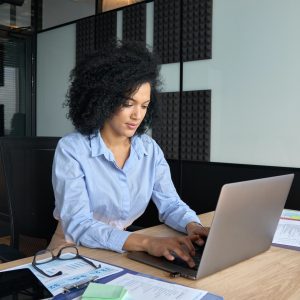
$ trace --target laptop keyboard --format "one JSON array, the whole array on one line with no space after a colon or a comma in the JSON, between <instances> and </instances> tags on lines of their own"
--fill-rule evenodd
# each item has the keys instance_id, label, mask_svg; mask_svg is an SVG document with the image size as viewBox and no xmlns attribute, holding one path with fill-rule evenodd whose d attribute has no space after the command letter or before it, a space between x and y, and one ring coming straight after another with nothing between
<instances>
[{"instance_id":1,"label":"laptop keyboard","mask_svg":"<svg viewBox=\"0 0 300 300\"><path fill-rule=\"evenodd\" d=\"M204 244L203 246L200 246L196 244L194 244L195 251L195 255L193 258L195 265L192 269L197 270L201 260L204 248ZM176 258L172 261L168 261L171 263L185 268L188 267L189 267L187 263L185 261L178 257L174 257Z\"/></svg>"}]
</instances>

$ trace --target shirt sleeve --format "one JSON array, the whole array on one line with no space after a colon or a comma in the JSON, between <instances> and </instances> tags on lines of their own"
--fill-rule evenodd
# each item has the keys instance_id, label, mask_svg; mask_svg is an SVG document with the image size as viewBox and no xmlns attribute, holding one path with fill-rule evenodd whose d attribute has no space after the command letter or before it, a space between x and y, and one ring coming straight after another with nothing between
<instances>
[{"instance_id":1,"label":"shirt sleeve","mask_svg":"<svg viewBox=\"0 0 300 300\"><path fill-rule=\"evenodd\" d=\"M201 223L198 216L196 214L188 205L181 200L175 188L171 178L170 169L168 164L164 157L163 153L159 146L156 144L157 149L156 150L156 163L154 189L153 187L152 199L158 209L159 213L159 217L160 221L177 230L182 232L186 232L186 225L191 222Z\"/></svg>"},{"instance_id":2,"label":"shirt sleeve","mask_svg":"<svg viewBox=\"0 0 300 300\"><path fill-rule=\"evenodd\" d=\"M97 220L93 216L85 181L85 176L77 157L75 147L69 145L61 141L58 145L55 154L52 173L52 180L55 197L55 206L54 216L61 221L62 226L66 239L90 248L101 248L108 249L119 252L124 252L122 249L125 242L131 233L126 231L121 230Z\"/></svg>"}]
</instances>

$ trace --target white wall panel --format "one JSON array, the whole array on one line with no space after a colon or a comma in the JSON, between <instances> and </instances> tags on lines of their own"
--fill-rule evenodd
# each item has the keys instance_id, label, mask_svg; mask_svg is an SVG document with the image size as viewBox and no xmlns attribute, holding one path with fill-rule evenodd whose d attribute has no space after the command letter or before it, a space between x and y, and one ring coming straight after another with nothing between
<instances>
[{"instance_id":1,"label":"white wall panel","mask_svg":"<svg viewBox=\"0 0 300 300\"><path fill-rule=\"evenodd\" d=\"M165 92L178 92L180 89L180 64L178 63L173 63L169 64L165 64L161 65L161 69L160 74L162 82L162 91Z\"/></svg>"},{"instance_id":2,"label":"white wall panel","mask_svg":"<svg viewBox=\"0 0 300 300\"><path fill-rule=\"evenodd\" d=\"M232 0L214 0L213 21L213 48L211 60L190 62L184 64L184 71L183 90L212 89L211 148L211 160L217 162L246 163L255 164L300 167L300 140L299 136L300 122L300 87L298 79L300 78L300 41L299 37L300 19L300 2L293 0L266 0L262 1Z\"/></svg>"},{"instance_id":3,"label":"white wall panel","mask_svg":"<svg viewBox=\"0 0 300 300\"><path fill-rule=\"evenodd\" d=\"M71 123L66 117L67 109L62 107L69 85L69 74L71 70L75 65L75 43L76 25L73 24L38 34L37 43L37 136L61 136L74 129Z\"/></svg>"}]
</instances>

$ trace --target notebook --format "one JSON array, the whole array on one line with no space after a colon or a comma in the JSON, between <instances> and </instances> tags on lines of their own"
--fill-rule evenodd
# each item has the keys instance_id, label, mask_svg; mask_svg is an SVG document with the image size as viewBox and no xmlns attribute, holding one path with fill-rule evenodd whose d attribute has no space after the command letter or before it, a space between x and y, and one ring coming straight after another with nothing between
<instances>
[{"instance_id":1,"label":"notebook","mask_svg":"<svg viewBox=\"0 0 300 300\"><path fill-rule=\"evenodd\" d=\"M295 174L285 175L225 184L221 190L210 231L203 249L196 249L200 251L199 263L196 268L189 268L185 262L176 260L171 262L162 257L155 257L143 252L129 252L128 257L134 260L148 264L157 267L175 274L192 279L198 279L209 275L266 251L271 245L274 234L288 195Z\"/></svg>"}]
</instances>

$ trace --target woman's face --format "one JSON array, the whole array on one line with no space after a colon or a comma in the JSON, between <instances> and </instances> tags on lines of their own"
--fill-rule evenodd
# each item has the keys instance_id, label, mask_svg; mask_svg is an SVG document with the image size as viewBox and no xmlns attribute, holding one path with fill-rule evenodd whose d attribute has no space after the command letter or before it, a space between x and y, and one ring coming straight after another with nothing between
<instances>
[{"instance_id":1,"label":"woman's face","mask_svg":"<svg viewBox=\"0 0 300 300\"><path fill-rule=\"evenodd\" d=\"M110 119L105 122L103 129L105 131L109 130L113 135L120 137L132 137L143 120L145 116L150 102L151 88L150 83L144 83L138 88L134 94L130 96L125 103Z\"/></svg>"}]
</instances>

